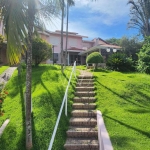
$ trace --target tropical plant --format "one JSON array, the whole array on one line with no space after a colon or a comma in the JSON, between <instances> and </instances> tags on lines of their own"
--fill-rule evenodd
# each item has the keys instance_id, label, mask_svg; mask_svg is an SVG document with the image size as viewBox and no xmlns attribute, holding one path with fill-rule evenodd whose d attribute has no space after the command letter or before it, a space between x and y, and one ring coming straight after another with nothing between
<instances>
[{"instance_id":1,"label":"tropical plant","mask_svg":"<svg viewBox=\"0 0 150 150\"><path fill-rule=\"evenodd\" d=\"M3 104L3 103L8 93L3 87L3 84L0 84L0 116L3 116L4 112L3 108L2 110Z\"/></svg>"},{"instance_id":2,"label":"tropical plant","mask_svg":"<svg viewBox=\"0 0 150 150\"><path fill-rule=\"evenodd\" d=\"M50 19L55 16L58 16L60 11L59 12L60 8L59 3L61 2L58 0L52 1L54 0L4 0L0 0L0 9L2 10L1 14L3 19L3 22L5 27L5 31L7 38L7 53L9 60L11 64L16 64L20 62L22 53L26 50L27 50L27 60L26 81L26 97L25 95L26 101L26 148L31 150L32 146L32 132L31 111L31 84L32 62L32 44L33 32L35 29L35 25L39 25L39 20L46 18ZM37 15L40 13L42 15Z\"/></svg>"},{"instance_id":3,"label":"tropical plant","mask_svg":"<svg viewBox=\"0 0 150 150\"><path fill-rule=\"evenodd\" d=\"M138 59L137 53L139 52L141 47L142 47L142 41L141 43L137 37L128 38L130 37L123 36L120 40L120 44L119 44L122 48L122 50L127 56L132 58L133 61L137 61Z\"/></svg>"},{"instance_id":4,"label":"tropical plant","mask_svg":"<svg viewBox=\"0 0 150 150\"><path fill-rule=\"evenodd\" d=\"M64 30L63 32L64 24L65 10L64 11L65 4L65 0L61 0L60 3L61 8L62 12L61 21L61 70L63 74L63 64L67 65L66 64L67 50L67 42L68 38L67 40L68 36L68 22L69 10L69 6L70 6L74 5L74 1L72 0L66 0L67 2L67 10L66 8L67 12L67 19L66 34L66 46L65 57L64 59L63 48L63 38ZM65 63L64 61L65 59Z\"/></svg>"},{"instance_id":5,"label":"tropical plant","mask_svg":"<svg viewBox=\"0 0 150 150\"><path fill-rule=\"evenodd\" d=\"M129 0L128 3L130 6L131 4L130 12L131 18L128 24L129 28L135 28L139 30L142 34L145 38L145 36L150 36L150 20L149 22L150 18L150 0L139 0L137 1L133 0Z\"/></svg>"},{"instance_id":6,"label":"tropical plant","mask_svg":"<svg viewBox=\"0 0 150 150\"><path fill-rule=\"evenodd\" d=\"M52 46L48 43L42 39L40 38L34 38L32 44L32 53L34 65L37 66L43 61L44 61L52 56Z\"/></svg>"},{"instance_id":7,"label":"tropical plant","mask_svg":"<svg viewBox=\"0 0 150 150\"><path fill-rule=\"evenodd\" d=\"M118 52L116 53L115 53L109 56L108 61L107 59L107 64L108 68L112 69L110 70L123 71L129 71L134 70L133 63L132 59L128 57L123 53Z\"/></svg>"},{"instance_id":8,"label":"tropical plant","mask_svg":"<svg viewBox=\"0 0 150 150\"><path fill-rule=\"evenodd\" d=\"M123 37L119 39L113 38L112 38L105 40L109 43L120 46L122 48L122 52L128 56L129 57L131 57L133 61L137 61L138 58L137 54L140 50L140 49L142 46L142 42L139 40L137 36L131 38L124 36Z\"/></svg>"},{"instance_id":9,"label":"tropical plant","mask_svg":"<svg viewBox=\"0 0 150 150\"><path fill-rule=\"evenodd\" d=\"M150 73L150 37L146 37L146 39L145 39L143 47L141 48L139 53L138 54L138 62L137 69L139 72Z\"/></svg>"},{"instance_id":10,"label":"tropical plant","mask_svg":"<svg viewBox=\"0 0 150 150\"><path fill-rule=\"evenodd\" d=\"M95 52L91 53L91 54L87 56L86 61L86 63L92 64L91 63L95 64L95 69L97 69L98 63L102 63L103 62L103 58L101 54L99 52Z\"/></svg>"},{"instance_id":11,"label":"tropical plant","mask_svg":"<svg viewBox=\"0 0 150 150\"><path fill-rule=\"evenodd\" d=\"M118 45L119 47L120 43L120 39L115 38L112 38L104 40L109 43L114 45Z\"/></svg>"},{"instance_id":12,"label":"tropical plant","mask_svg":"<svg viewBox=\"0 0 150 150\"><path fill-rule=\"evenodd\" d=\"M75 5L75 2L72 0L67 0L67 7L66 11L67 17L66 15L67 20L66 27L66 42L65 55L65 65L67 65L67 52L68 38L68 27L69 13L69 7Z\"/></svg>"}]
</instances>

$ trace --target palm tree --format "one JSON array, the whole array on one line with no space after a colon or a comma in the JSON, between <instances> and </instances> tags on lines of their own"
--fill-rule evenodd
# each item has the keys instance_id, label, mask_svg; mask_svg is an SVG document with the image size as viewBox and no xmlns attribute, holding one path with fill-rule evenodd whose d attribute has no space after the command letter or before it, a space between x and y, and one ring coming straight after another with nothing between
<instances>
[{"instance_id":1,"label":"palm tree","mask_svg":"<svg viewBox=\"0 0 150 150\"><path fill-rule=\"evenodd\" d=\"M67 0L67 11L66 9L67 13L67 17L66 30L66 42L65 55L65 65L67 65L67 52L68 38L68 27L69 13L69 6L71 6L75 5L75 2L72 0Z\"/></svg>"},{"instance_id":2,"label":"palm tree","mask_svg":"<svg viewBox=\"0 0 150 150\"><path fill-rule=\"evenodd\" d=\"M62 12L61 21L61 71L63 74L63 31L64 17L64 0L61 0L61 5L60 3Z\"/></svg>"},{"instance_id":3,"label":"palm tree","mask_svg":"<svg viewBox=\"0 0 150 150\"><path fill-rule=\"evenodd\" d=\"M128 24L129 28L135 28L139 30L145 38L145 36L150 36L150 0L139 0L137 1L133 0L129 0L128 3L130 6L131 4L130 12L130 16L131 16L130 20Z\"/></svg>"},{"instance_id":4,"label":"palm tree","mask_svg":"<svg viewBox=\"0 0 150 150\"><path fill-rule=\"evenodd\" d=\"M67 51L67 47L68 33L68 22L69 10L69 6L70 6L74 5L74 1L72 0L67 0L67 20L66 35L66 49L65 54L65 58L64 60L63 53L63 32L64 34L63 30L64 18L64 13L65 15L64 10L65 4L64 0L61 0L61 7L62 11L61 24L61 70L63 74L63 61L66 66Z\"/></svg>"},{"instance_id":5,"label":"palm tree","mask_svg":"<svg viewBox=\"0 0 150 150\"><path fill-rule=\"evenodd\" d=\"M32 40L33 34L35 27L36 17L38 17L38 13L40 12L43 17L51 19L51 17L56 16L59 14L60 7L58 5L60 1L46 0L41 1L37 0L0 0L0 8L2 11L1 15L2 15L3 20L5 29L5 31L7 38L7 52L10 64L17 64L20 62L21 58L21 54L25 52L27 49L27 60L26 81L26 131L26 148L31 150L32 146L32 132L31 113L31 85L32 77L31 79L32 69ZM36 8L36 5L38 1L38 8ZM40 9L39 11L39 7L40 5ZM24 46L21 45L23 44Z\"/></svg>"}]
</instances>

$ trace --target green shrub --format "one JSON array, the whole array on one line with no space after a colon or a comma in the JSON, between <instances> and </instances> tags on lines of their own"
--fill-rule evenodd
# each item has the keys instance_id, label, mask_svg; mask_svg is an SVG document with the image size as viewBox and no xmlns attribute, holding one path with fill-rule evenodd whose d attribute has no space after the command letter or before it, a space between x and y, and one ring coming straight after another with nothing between
<instances>
[{"instance_id":1,"label":"green shrub","mask_svg":"<svg viewBox=\"0 0 150 150\"><path fill-rule=\"evenodd\" d=\"M113 54L108 58L107 65L109 68L110 69L118 71L132 71L134 70L133 63L132 59L126 56L125 54L121 53L115 53Z\"/></svg>"},{"instance_id":2,"label":"green shrub","mask_svg":"<svg viewBox=\"0 0 150 150\"><path fill-rule=\"evenodd\" d=\"M43 61L44 61L52 56L52 49L51 45L42 39L40 38L35 38L34 40L33 38L32 49L32 54L34 65L37 66Z\"/></svg>"},{"instance_id":3,"label":"green shrub","mask_svg":"<svg viewBox=\"0 0 150 150\"><path fill-rule=\"evenodd\" d=\"M89 55L88 56L86 59L86 63L94 63L95 65L95 69L97 69L97 67L98 63L102 63L103 62L103 58L101 54L98 52L94 52Z\"/></svg>"},{"instance_id":4,"label":"green shrub","mask_svg":"<svg viewBox=\"0 0 150 150\"><path fill-rule=\"evenodd\" d=\"M4 110L1 108L3 108L3 104L4 100L6 97L8 93L3 87L3 84L0 84L0 116L3 116Z\"/></svg>"},{"instance_id":5,"label":"green shrub","mask_svg":"<svg viewBox=\"0 0 150 150\"><path fill-rule=\"evenodd\" d=\"M148 37L146 38L144 43L145 43L142 48L141 48L139 53L138 54L138 59L139 57L138 61L137 70L140 72L150 73L150 37Z\"/></svg>"}]
</instances>

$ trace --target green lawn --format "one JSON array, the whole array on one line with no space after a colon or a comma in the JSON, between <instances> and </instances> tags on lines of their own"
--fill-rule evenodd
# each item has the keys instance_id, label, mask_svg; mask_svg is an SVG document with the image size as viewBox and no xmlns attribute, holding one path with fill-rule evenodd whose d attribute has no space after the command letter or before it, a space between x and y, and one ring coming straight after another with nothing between
<instances>
[{"instance_id":1,"label":"green lawn","mask_svg":"<svg viewBox=\"0 0 150 150\"><path fill-rule=\"evenodd\" d=\"M10 67L8 66L0 66L0 75L7 69Z\"/></svg>"},{"instance_id":2,"label":"green lawn","mask_svg":"<svg viewBox=\"0 0 150 150\"><path fill-rule=\"evenodd\" d=\"M97 109L102 111L107 130L108 130L113 146L115 150L150 150L150 75L134 73L127 73L111 72L102 70L99 72L94 72L95 80L95 85L97 89Z\"/></svg>"},{"instance_id":3,"label":"green lawn","mask_svg":"<svg viewBox=\"0 0 150 150\"><path fill-rule=\"evenodd\" d=\"M32 79L32 89L33 123L33 150L44 150L48 149L49 144L50 140L54 127L63 98L65 89L72 69L66 69L63 76L60 70L60 66L43 65L35 68L33 68ZM6 118L10 118L10 122L0 139L0 150L25 150L25 121L24 112L25 108L24 107L23 94L25 90L25 71L22 75L21 79L18 79L17 70L11 79L8 83L6 87L9 93L8 97L5 101L4 106L5 113L3 117L0 117L0 126ZM74 95L75 79L74 77L69 90L69 100L68 105L69 117L66 117L63 112L55 140L53 150L63 150L63 146L65 142L66 138L66 131L68 127L69 123L70 112L71 112L72 99Z\"/></svg>"}]
</instances>

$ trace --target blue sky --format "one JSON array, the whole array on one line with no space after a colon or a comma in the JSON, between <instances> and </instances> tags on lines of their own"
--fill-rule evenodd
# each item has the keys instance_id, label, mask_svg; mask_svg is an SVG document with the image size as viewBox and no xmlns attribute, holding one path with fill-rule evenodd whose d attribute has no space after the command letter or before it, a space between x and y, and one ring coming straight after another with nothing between
<instances>
[{"instance_id":1,"label":"blue sky","mask_svg":"<svg viewBox=\"0 0 150 150\"><path fill-rule=\"evenodd\" d=\"M129 13L130 7L131 6L127 5L128 0L99 0L95 1L93 0L93 2L90 0L75 0L75 6L74 6L70 8L69 23L69 31L72 32L76 32L82 35L84 35L90 37L86 40L90 40L96 37L99 37L103 39L106 39L114 37L116 38L120 38L123 36L127 36L131 37L138 34L138 31L134 29L129 29L127 28L127 24L129 20ZM59 19L55 19L54 24L55 25L50 25L48 26L48 30L53 31L62 29L60 25L61 23ZM66 25L65 23L64 26Z\"/></svg>"}]
</instances>

